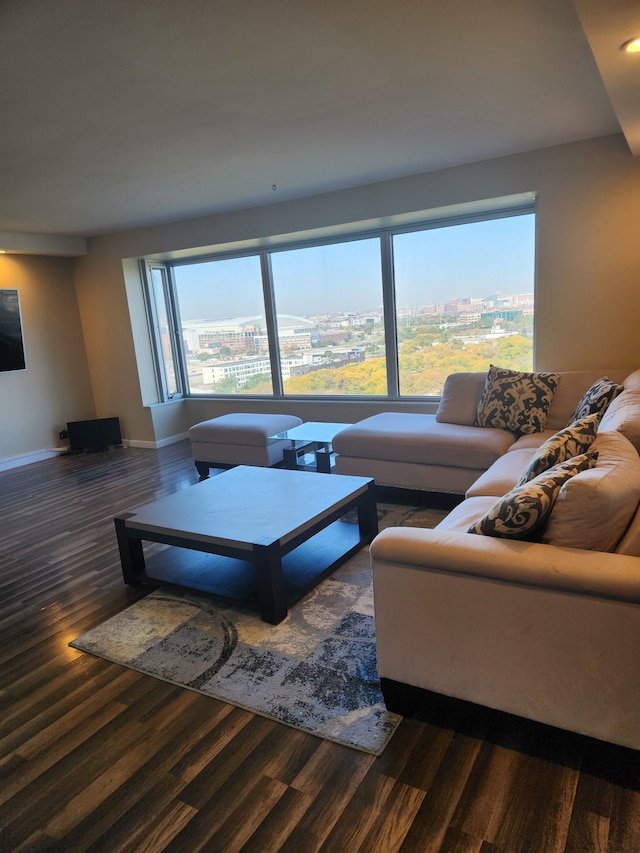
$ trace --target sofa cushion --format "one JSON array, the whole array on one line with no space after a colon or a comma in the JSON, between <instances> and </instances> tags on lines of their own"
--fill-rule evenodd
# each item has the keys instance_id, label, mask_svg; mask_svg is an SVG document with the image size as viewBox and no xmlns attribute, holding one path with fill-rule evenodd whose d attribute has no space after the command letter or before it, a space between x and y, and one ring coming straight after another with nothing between
<instances>
[{"instance_id":1,"label":"sofa cushion","mask_svg":"<svg viewBox=\"0 0 640 853\"><path fill-rule=\"evenodd\" d=\"M534 433L520 436L509 449L508 452L514 452L526 448L532 451L536 450L548 439L552 437L558 430L546 429L539 433Z\"/></svg>"},{"instance_id":2,"label":"sofa cushion","mask_svg":"<svg viewBox=\"0 0 640 853\"><path fill-rule=\"evenodd\" d=\"M567 482L561 489L547 524L541 534L540 541L561 546L603 551L613 551L624 534L638 506L640 499L640 458L636 450L622 434L617 432L600 432L591 446L591 451L598 453L597 466L592 470L587 470Z\"/></svg>"},{"instance_id":3,"label":"sofa cushion","mask_svg":"<svg viewBox=\"0 0 640 853\"><path fill-rule=\"evenodd\" d=\"M552 510L558 494L567 480L595 465L597 453L589 452L565 461L542 473L523 485L517 486L493 504L483 517L469 527L468 533L479 534L504 538L531 539L544 524Z\"/></svg>"},{"instance_id":4,"label":"sofa cushion","mask_svg":"<svg viewBox=\"0 0 640 853\"><path fill-rule=\"evenodd\" d=\"M436 421L441 422L472 426L475 420L477 409L484 387L487 376L486 372L475 373L461 372L449 374L445 382L439 406L436 415Z\"/></svg>"},{"instance_id":5,"label":"sofa cushion","mask_svg":"<svg viewBox=\"0 0 640 853\"><path fill-rule=\"evenodd\" d=\"M625 378L622 382L623 386L625 390L634 391L640 391L640 369L634 371Z\"/></svg>"},{"instance_id":6,"label":"sofa cushion","mask_svg":"<svg viewBox=\"0 0 640 853\"><path fill-rule=\"evenodd\" d=\"M444 519L437 524L437 529L441 531L450 531L462 533L467 533L470 526L479 520L495 503L495 496L473 496L466 499L456 506L446 515Z\"/></svg>"},{"instance_id":7,"label":"sofa cushion","mask_svg":"<svg viewBox=\"0 0 640 853\"><path fill-rule=\"evenodd\" d=\"M574 422L571 426L566 427L544 442L535 453L517 481L517 485L521 485L532 479L539 474L557 464L580 454L585 453L596 438L600 418L600 414L593 414Z\"/></svg>"},{"instance_id":8,"label":"sofa cushion","mask_svg":"<svg viewBox=\"0 0 640 853\"><path fill-rule=\"evenodd\" d=\"M592 384L582 397L578 403L568 422L569 425L578 420L593 414L603 415L611 402L617 396L623 391L623 386L611 381L608 377L602 377Z\"/></svg>"},{"instance_id":9,"label":"sofa cushion","mask_svg":"<svg viewBox=\"0 0 640 853\"><path fill-rule=\"evenodd\" d=\"M560 378L558 373L527 373L498 367L491 365L488 372L481 398L478 405L475 424L484 427L502 428L518 435L540 432L544 429L552 399Z\"/></svg>"},{"instance_id":10,"label":"sofa cushion","mask_svg":"<svg viewBox=\"0 0 640 853\"><path fill-rule=\"evenodd\" d=\"M492 464L489 469L479 476L466 492L466 497L491 496L495 499L504 495L515 487L521 474L528 466L535 451L535 448L522 448L520 449L511 449Z\"/></svg>"},{"instance_id":11,"label":"sofa cushion","mask_svg":"<svg viewBox=\"0 0 640 853\"><path fill-rule=\"evenodd\" d=\"M599 432L617 431L626 437L640 454L640 390L630 390L626 390L614 399L603 416L599 428Z\"/></svg>"},{"instance_id":12,"label":"sofa cushion","mask_svg":"<svg viewBox=\"0 0 640 853\"><path fill-rule=\"evenodd\" d=\"M630 523L615 549L615 553L632 556L640 557L640 508L632 518Z\"/></svg>"},{"instance_id":13,"label":"sofa cushion","mask_svg":"<svg viewBox=\"0 0 640 853\"><path fill-rule=\"evenodd\" d=\"M341 455L353 457L471 469L484 471L515 441L513 435L505 430L493 429L480 429L476 427L437 422L434 415L413 413L385 412L367 418L348 427L337 434L333 442L333 449Z\"/></svg>"}]
</instances>

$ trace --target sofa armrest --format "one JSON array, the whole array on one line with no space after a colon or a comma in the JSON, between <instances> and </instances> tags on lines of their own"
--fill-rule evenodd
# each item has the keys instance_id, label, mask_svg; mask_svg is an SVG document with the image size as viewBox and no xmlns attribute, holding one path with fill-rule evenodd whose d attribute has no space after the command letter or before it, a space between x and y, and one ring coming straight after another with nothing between
<instances>
[{"instance_id":1,"label":"sofa armrest","mask_svg":"<svg viewBox=\"0 0 640 853\"><path fill-rule=\"evenodd\" d=\"M640 643L640 558L498 539L451 531L398 528L382 531L371 544L378 672L381 678L473 703L640 750L640 663L637 653Z\"/></svg>"},{"instance_id":2,"label":"sofa armrest","mask_svg":"<svg viewBox=\"0 0 640 853\"><path fill-rule=\"evenodd\" d=\"M440 572L463 576L472 576L524 586L529 586L587 595L640 604L640 558L618 554L583 550L544 544L435 529L389 528L380 532L371 545L371 556L374 569L377 562L400 564L407 568Z\"/></svg>"}]
</instances>

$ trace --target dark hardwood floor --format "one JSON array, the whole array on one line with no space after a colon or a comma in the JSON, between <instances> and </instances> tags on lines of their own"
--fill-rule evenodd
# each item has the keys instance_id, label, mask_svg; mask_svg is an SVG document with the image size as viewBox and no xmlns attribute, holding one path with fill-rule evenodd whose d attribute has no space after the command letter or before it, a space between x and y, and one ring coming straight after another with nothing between
<instances>
[{"instance_id":1,"label":"dark hardwood floor","mask_svg":"<svg viewBox=\"0 0 640 853\"><path fill-rule=\"evenodd\" d=\"M523 727L501 737L500 723L458 719L404 720L383 755L377 758L332 744L224 704L69 649L68 642L146 593L123 586L112 516L198 481L186 441L157 451L128 449L53 459L0 473L0 851L9 851L283 851L381 851L469 853L633 853L640 850L640 789L635 752L613 750L601 761L592 741L560 737L550 740Z\"/></svg>"}]
</instances>

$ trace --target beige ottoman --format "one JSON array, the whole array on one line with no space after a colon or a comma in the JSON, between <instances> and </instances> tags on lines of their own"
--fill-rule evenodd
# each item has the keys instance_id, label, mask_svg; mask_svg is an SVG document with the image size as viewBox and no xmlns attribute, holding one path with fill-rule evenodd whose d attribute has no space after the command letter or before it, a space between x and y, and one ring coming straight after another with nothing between
<instances>
[{"instance_id":1,"label":"beige ottoman","mask_svg":"<svg viewBox=\"0 0 640 853\"><path fill-rule=\"evenodd\" d=\"M272 440L268 437L301 424L302 420L296 416L276 414L237 413L220 416L197 424L190 428L189 433L192 449L193 458L201 480L207 478L211 467L227 468L236 465L248 465L268 467L281 463L283 456L283 448L290 446L289 440Z\"/></svg>"}]
</instances>

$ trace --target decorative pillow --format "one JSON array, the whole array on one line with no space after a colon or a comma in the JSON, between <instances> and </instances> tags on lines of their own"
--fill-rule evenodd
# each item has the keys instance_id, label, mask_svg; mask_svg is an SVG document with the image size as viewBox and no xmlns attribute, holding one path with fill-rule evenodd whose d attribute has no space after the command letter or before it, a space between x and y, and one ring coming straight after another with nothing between
<instances>
[{"instance_id":1,"label":"decorative pillow","mask_svg":"<svg viewBox=\"0 0 640 853\"><path fill-rule=\"evenodd\" d=\"M543 526L550 514L556 499L564 483L576 474L595 466L598 453L588 452L561 463L544 472L525 484L517 486L496 502L485 514L468 529L469 533L505 538L529 539Z\"/></svg>"},{"instance_id":2,"label":"decorative pillow","mask_svg":"<svg viewBox=\"0 0 640 853\"><path fill-rule=\"evenodd\" d=\"M623 386L611 381L608 377L603 377L595 382L585 393L574 411L569 421L569 426L575 421L585 417L591 414L598 414L602 416L613 399L623 391Z\"/></svg>"},{"instance_id":3,"label":"decorative pillow","mask_svg":"<svg viewBox=\"0 0 640 853\"><path fill-rule=\"evenodd\" d=\"M544 442L538 449L516 483L517 486L522 485L553 466L586 452L596 438L600 421L600 414L594 414L575 422L571 425L561 430Z\"/></svg>"},{"instance_id":4,"label":"decorative pillow","mask_svg":"<svg viewBox=\"0 0 640 853\"><path fill-rule=\"evenodd\" d=\"M550 404L560 379L560 375L556 373L529 373L500 368L491 365L489 369L475 419L475 425L505 429L518 435L540 432L544 429Z\"/></svg>"}]
</instances>

